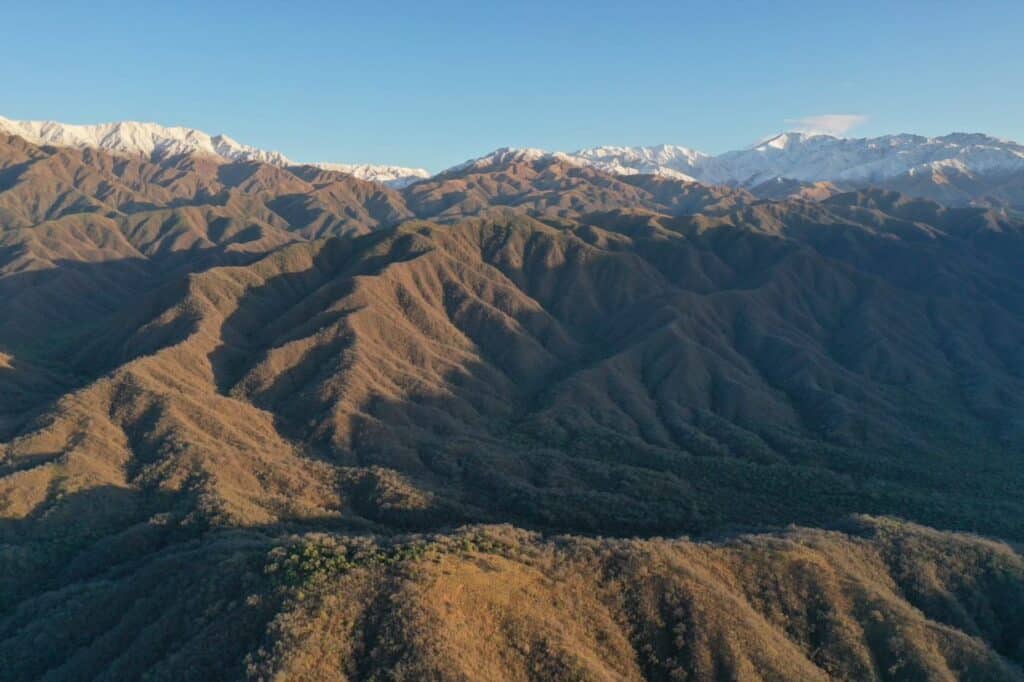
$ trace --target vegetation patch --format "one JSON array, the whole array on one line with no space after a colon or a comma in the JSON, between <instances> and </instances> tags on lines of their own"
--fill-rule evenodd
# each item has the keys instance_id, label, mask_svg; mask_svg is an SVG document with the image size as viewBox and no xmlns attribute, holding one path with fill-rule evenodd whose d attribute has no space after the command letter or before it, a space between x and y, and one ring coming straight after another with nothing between
<instances>
[{"instance_id":1,"label":"vegetation patch","mask_svg":"<svg viewBox=\"0 0 1024 682\"><path fill-rule=\"evenodd\" d=\"M475 533L444 537L419 537L387 544L382 544L372 539L354 542L348 537L343 543L333 537L320 535L299 540L290 545L275 547L268 555L265 572L278 586L312 586L358 569L386 568L423 560L437 560L444 554L498 553L504 548L503 544L483 534Z\"/></svg>"}]
</instances>

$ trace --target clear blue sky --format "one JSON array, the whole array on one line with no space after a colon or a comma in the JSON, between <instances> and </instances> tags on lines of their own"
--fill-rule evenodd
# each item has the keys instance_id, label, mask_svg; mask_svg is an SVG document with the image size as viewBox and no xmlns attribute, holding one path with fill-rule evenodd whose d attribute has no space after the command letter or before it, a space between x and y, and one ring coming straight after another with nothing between
<instances>
[{"instance_id":1,"label":"clear blue sky","mask_svg":"<svg viewBox=\"0 0 1024 682\"><path fill-rule=\"evenodd\" d=\"M238 2L207 0L200 2L5 2L0 35L0 116L84 123L129 119L192 126L285 153L295 159L393 163L438 169L504 145L570 149L599 144L679 143L714 153L748 145L763 136L799 125L793 120L826 114L857 114L868 119L849 134L986 132L1024 142L1024 2L962 2L892 0L888 2L683 2L526 0L515 2Z\"/></svg>"}]
</instances>

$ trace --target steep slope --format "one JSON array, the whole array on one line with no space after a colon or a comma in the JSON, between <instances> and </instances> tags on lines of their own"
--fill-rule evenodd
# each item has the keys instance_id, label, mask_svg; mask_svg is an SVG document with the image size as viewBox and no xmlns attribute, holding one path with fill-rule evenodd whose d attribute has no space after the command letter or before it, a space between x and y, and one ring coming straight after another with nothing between
<instances>
[{"instance_id":1,"label":"steep slope","mask_svg":"<svg viewBox=\"0 0 1024 682\"><path fill-rule=\"evenodd\" d=\"M29 516L62 486L158 486L177 495L202 479L204 514L244 524L343 510L365 521L430 525L446 519L504 519L576 530L627 532L703 530L730 523L822 522L852 511L898 513L932 523L1022 535L1018 500L1021 397L1022 291L1010 274L1014 261L981 256L1002 242L974 242L890 217L882 225L854 224L820 204L797 204L779 228L765 205L761 228L695 225L696 218L594 215L584 224L555 228L515 214L442 226L412 222L389 234L289 246L250 266L211 269L132 304L75 340L76 353L63 358L77 373L113 372L65 399L7 446L6 465L13 472L2 489L22 500L8 512ZM369 486L398 485L395 509L345 500L332 491L338 480L363 481L373 466L388 474ZM252 479L248 462L262 461L267 473ZM992 232L1019 250L1018 233ZM874 254L883 247L897 260L890 266ZM987 517L980 510L995 503L1005 513ZM971 286L949 291L941 276ZM74 450L81 459L50 456Z\"/></svg>"},{"instance_id":2,"label":"steep slope","mask_svg":"<svg viewBox=\"0 0 1024 682\"><path fill-rule=\"evenodd\" d=\"M0 141L0 584L0 667L14 680L142 677L364 679L390 670L396 678L589 679L1021 679L1024 572L1018 550L999 543L856 514L893 515L933 526L1024 539L1024 429L1024 225L998 210L949 207L877 189L806 200L762 201L743 189L714 188L662 175L614 175L541 153L511 150L397 191L325 169L184 157L156 162L64 147L39 147L13 137Z\"/></svg>"},{"instance_id":3,"label":"steep slope","mask_svg":"<svg viewBox=\"0 0 1024 682\"><path fill-rule=\"evenodd\" d=\"M287 169L265 164L242 162L227 163L198 156L180 156L154 162L138 157L122 157L91 149L35 146L18 137L0 136L0 320L0 350L8 359L13 385L0 378L0 385L20 397L0 400L0 438L6 435L61 393L94 378L106 362L71 366L67 360L78 339L95 333L106 317L153 290L181 281L182 276L218 265L248 263L282 245L318 236L365 232L412 217L401 196L389 188L342 174L309 167ZM24 373L39 372L40 381L31 381Z\"/></svg>"}]
</instances>

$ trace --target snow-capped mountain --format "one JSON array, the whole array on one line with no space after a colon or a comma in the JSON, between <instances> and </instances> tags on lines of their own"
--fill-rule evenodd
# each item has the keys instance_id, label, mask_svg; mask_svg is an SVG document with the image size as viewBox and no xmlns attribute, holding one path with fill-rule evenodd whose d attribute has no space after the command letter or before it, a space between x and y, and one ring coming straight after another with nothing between
<instances>
[{"instance_id":1,"label":"snow-capped mountain","mask_svg":"<svg viewBox=\"0 0 1024 682\"><path fill-rule=\"evenodd\" d=\"M322 163L305 164L291 160L280 152L264 150L240 143L225 135L211 135L200 130L183 127L168 127L155 124L130 121L100 124L78 125L49 121L17 121L0 116L0 131L21 137L34 144L99 149L122 155L139 155L155 161L181 155L202 155L233 162L257 162L280 166L312 165L323 169L349 174L361 179L379 182L400 188L431 175L426 170L386 165Z\"/></svg>"},{"instance_id":2,"label":"snow-capped mountain","mask_svg":"<svg viewBox=\"0 0 1024 682\"><path fill-rule=\"evenodd\" d=\"M283 166L291 163L284 155L274 151L267 151L239 143L224 135L211 135L199 130L182 127L167 127L151 123L122 122L88 125L67 124L51 121L17 121L0 117L0 131L19 136L35 144L84 148L97 148L117 154L138 154L154 160L185 154L209 155L232 161L254 161Z\"/></svg>"},{"instance_id":3,"label":"snow-capped mountain","mask_svg":"<svg viewBox=\"0 0 1024 682\"><path fill-rule=\"evenodd\" d=\"M348 174L360 179L385 184L398 189L409 185L419 180L426 179L432 176L430 172L421 168L410 168L388 165L360 164L346 164L326 162L317 162L306 164L326 170Z\"/></svg>"},{"instance_id":4,"label":"snow-capped mountain","mask_svg":"<svg viewBox=\"0 0 1024 682\"><path fill-rule=\"evenodd\" d=\"M707 156L701 153L682 147L670 145L661 145L657 147L617 147L611 146L582 150L573 153L553 152L535 148L503 147L483 156L469 160L445 170L442 174L460 172L471 169L482 170L510 163L531 162L543 159L553 159L581 166L590 166L602 171L618 175L655 174L687 181L695 180L686 171L692 168L696 160Z\"/></svg>"},{"instance_id":5,"label":"snow-capped mountain","mask_svg":"<svg viewBox=\"0 0 1024 682\"><path fill-rule=\"evenodd\" d=\"M650 147L638 147L604 146L580 150L570 155L575 162L587 164L606 172L621 175L646 174L663 175L683 180L695 180L699 166L712 157L701 152L685 147L667 144Z\"/></svg>"},{"instance_id":6,"label":"snow-capped mountain","mask_svg":"<svg viewBox=\"0 0 1024 682\"><path fill-rule=\"evenodd\" d=\"M523 162L532 162L548 158L572 161L571 156L561 152L555 152L534 148L503 147L483 156L471 159L442 171L439 175L461 172L469 170L485 170L507 164Z\"/></svg>"},{"instance_id":7,"label":"snow-capped mountain","mask_svg":"<svg viewBox=\"0 0 1024 682\"><path fill-rule=\"evenodd\" d=\"M780 178L809 182L861 183L883 181L909 175L952 171L974 175L1024 171L1024 145L980 134L957 133L931 138L914 135L894 135L875 138L850 139L791 132L772 137L750 148L712 156L683 146L663 145L644 147L604 146L578 150L570 153L504 148L454 167L450 171L522 160L533 160L549 156L619 175L660 174L712 184L722 184L752 187Z\"/></svg>"},{"instance_id":8,"label":"snow-capped mountain","mask_svg":"<svg viewBox=\"0 0 1024 682\"><path fill-rule=\"evenodd\" d=\"M833 137L829 135L788 132L771 137L747 149L732 151L715 156L678 145L636 146L601 146L568 153L529 148L503 148L447 169L444 173L482 170L509 163L551 158L620 175L655 174L687 181L752 188L767 187L765 195L775 197L787 187L801 194L801 183L820 186L814 190L821 194L824 182L837 191L871 184L951 203L988 203L1024 206L1024 145L982 134L955 133L937 138L906 134L854 139ZM33 143L82 148L97 148L120 154L139 154L155 161L182 154L199 154L230 161L259 162L282 166L309 165L400 188L432 176L428 170L387 165L322 162L303 164L279 153L242 144L225 135L211 135L196 129L132 122L85 125L72 125L49 121L17 121L0 117L0 132L18 135Z\"/></svg>"},{"instance_id":9,"label":"snow-capped mountain","mask_svg":"<svg viewBox=\"0 0 1024 682\"><path fill-rule=\"evenodd\" d=\"M749 149L734 151L707 158L698 163L693 176L706 183L752 186L780 177L809 182L826 181L844 183L879 182L910 175L955 171L974 175L1024 171L1024 145L980 134L957 133L932 138L915 135L892 135L875 138L851 139L801 133L784 133L771 138Z\"/></svg>"},{"instance_id":10,"label":"snow-capped mountain","mask_svg":"<svg viewBox=\"0 0 1024 682\"><path fill-rule=\"evenodd\" d=\"M712 156L689 148L672 145L644 147L601 146L568 153L528 149L502 149L447 170L454 173L470 167L481 168L514 161L531 161L548 157L620 175L653 174L706 184L744 187L765 198L778 199L787 197L822 198L838 192L872 185L953 205L1009 206L1020 210L1024 205L1024 145L981 134L956 133L940 137L927 137L907 134L857 139L840 138L827 135L792 132L773 136L749 148Z\"/></svg>"}]
</instances>

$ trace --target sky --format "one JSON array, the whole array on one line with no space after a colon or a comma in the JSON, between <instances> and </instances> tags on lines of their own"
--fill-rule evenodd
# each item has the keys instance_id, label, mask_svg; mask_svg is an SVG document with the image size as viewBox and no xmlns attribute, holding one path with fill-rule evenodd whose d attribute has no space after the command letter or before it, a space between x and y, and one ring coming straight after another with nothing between
<instances>
[{"instance_id":1,"label":"sky","mask_svg":"<svg viewBox=\"0 0 1024 682\"><path fill-rule=\"evenodd\" d=\"M1024 141L1024 2L913 0L842 2L740 2L520 0L515 2L275 2L215 0L166 2L4 2L0 32L0 116L84 123L135 120L193 127L284 153L297 161L374 162L440 169L504 146L570 150L604 144L680 144L713 153L744 147L782 130L823 130L857 137L902 132L934 135L969 130Z\"/></svg>"}]
</instances>

